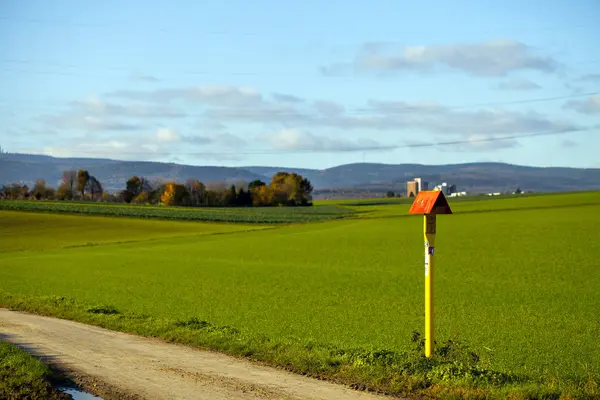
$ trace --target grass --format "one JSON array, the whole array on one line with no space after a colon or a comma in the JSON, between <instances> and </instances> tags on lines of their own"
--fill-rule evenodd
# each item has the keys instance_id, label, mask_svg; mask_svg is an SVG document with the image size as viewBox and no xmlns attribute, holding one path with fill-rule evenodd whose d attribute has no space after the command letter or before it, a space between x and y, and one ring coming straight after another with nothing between
<instances>
[{"instance_id":1,"label":"grass","mask_svg":"<svg viewBox=\"0 0 600 400\"><path fill-rule=\"evenodd\" d=\"M0 399L47 399L51 400L66 399L71 397L60 392L52 386L57 380L57 378L49 368L39 360L29 355L26 351L22 350L15 346L6 342L0 341Z\"/></svg>"},{"instance_id":2,"label":"grass","mask_svg":"<svg viewBox=\"0 0 600 400\"><path fill-rule=\"evenodd\" d=\"M58 215L43 213L4 211L0 211L0 254L4 252L27 251L37 251L61 248L93 246L111 243L128 243L143 242L147 246L149 241L167 238L195 237L205 235L225 234L234 232L255 230L269 228L269 226L252 224L198 223L189 222L159 221L125 218L109 218L97 216Z\"/></svg>"},{"instance_id":3,"label":"grass","mask_svg":"<svg viewBox=\"0 0 600 400\"><path fill-rule=\"evenodd\" d=\"M386 206L360 214L361 218L291 226L216 234L163 236L177 225L203 227L208 224L42 214L33 220L20 220L37 214L12 212L0 215L0 232L7 236L28 226L31 244L28 252L0 239L0 304L7 306L74 319L103 326L242 355L294 370L400 395L451 398L557 398L561 395L584 399L600 397L600 319L600 275L597 271L600 192L487 201L451 203L455 214L438 218L436 289L436 325L439 350L450 347L449 355L438 353L434 361L423 360L411 339L414 331L423 331L422 219L418 217L394 218L407 212L407 205ZM132 221L148 223L139 242L108 243L87 247L73 247L98 220L123 226L112 231L121 232ZM82 224L58 243L64 219L81 218ZM44 218L57 218L45 226Z\"/></svg>"},{"instance_id":4,"label":"grass","mask_svg":"<svg viewBox=\"0 0 600 400\"><path fill-rule=\"evenodd\" d=\"M203 221L248 223L269 223L273 224L299 222L320 221L342 218L352 213L352 210L334 205L324 205L308 207L270 207L224 208L201 207L197 208L181 207L142 206L118 204L69 202L0 200L0 210L43 212L130 217L153 219Z\"/></svg>"}]
</instances>

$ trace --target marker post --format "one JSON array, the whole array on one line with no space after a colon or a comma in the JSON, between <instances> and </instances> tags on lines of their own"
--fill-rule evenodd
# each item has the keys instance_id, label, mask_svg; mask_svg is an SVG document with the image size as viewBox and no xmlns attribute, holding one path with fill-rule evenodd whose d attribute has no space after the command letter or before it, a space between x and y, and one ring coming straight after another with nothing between
<instances>
[{"instance_id":1,"label":"marker post","mask_svg":"<svg viewBox=\"0 0 600 400\"><path fill-rule=\"evenodd\" d=\"M433 354L434 334L434 270L436 227L437 214L453 214L442 191L421 191L418 194L409 211L409 214L424 214L424 224L425 260L425 355L428 359Z\"/></svg>"}]
</instances>

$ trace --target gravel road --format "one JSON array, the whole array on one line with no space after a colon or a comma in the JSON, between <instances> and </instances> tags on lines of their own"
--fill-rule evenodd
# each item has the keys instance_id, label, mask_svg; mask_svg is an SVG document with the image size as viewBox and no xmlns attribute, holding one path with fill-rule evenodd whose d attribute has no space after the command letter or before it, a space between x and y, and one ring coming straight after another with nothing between
<instances>
[{"instance_id":1,"label":"gravel road","mask_svg":"<svg viewBox=\"0 0 600 400\"><path fill-rule=\"evenodd\" d=\"M108 330L71 321L0 309L0 339L16 344L76 377L75 381L104 398L157 399L291 399L295 400L314 399L336 399L371 400L388 398L357 391L338 385L255 364L248 361L216 353Z\"/></svg>"}]
</instances>

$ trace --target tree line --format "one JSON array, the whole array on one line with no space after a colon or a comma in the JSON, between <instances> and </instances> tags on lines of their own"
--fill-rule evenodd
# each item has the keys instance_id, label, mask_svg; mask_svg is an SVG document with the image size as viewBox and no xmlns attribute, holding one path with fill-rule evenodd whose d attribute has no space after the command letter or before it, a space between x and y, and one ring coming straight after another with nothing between
<instances>
[{"instance_id":1,"label":"tree line","mask_svg":"<svg viewBox=\"0 0 600 400\"><path fill-rule=\"evenodd\" d=\"M31 189L26 185L14 184L0 188L0 199L31 200L69 200L115 202L172 206L208 207L277 206L311 206L313 187L309 180L296 173L277 172L268 184L260 180L255 180L247 184L229 185L206 185L196 179L190 179L183 183L172 181L157 181L151 182L143 176L133 176L126 181L125 188L117 193L112 194L105 191L101 182L86 170L64 170L59 186L55 189L47 185L45 181L39 179Z\"/></svg>"}]
</instances>

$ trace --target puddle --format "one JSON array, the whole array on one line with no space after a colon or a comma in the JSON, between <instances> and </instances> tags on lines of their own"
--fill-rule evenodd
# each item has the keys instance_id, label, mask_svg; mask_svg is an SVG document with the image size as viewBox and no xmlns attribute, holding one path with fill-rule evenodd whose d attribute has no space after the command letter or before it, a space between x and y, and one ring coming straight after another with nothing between
<instances>
[{"instance_id":1,"label":"puddle","mask_svg":"<svg viewBox=\"0 0 600 400\"><path fill-rule=\"evenodd\" d=\"M102 398L100 397L95 396L87 392L72 388L67 388L63 387L58 389L65 393L66 393L71 395L74 400L91 400L98 399L102 400Z\"/></svg>"}]
</instances>

